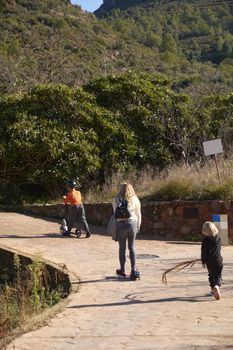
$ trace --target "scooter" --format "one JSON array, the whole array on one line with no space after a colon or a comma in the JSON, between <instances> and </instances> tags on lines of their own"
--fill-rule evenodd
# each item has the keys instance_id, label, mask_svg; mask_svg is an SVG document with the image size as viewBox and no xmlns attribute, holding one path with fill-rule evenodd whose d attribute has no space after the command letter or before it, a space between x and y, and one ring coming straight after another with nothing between
<instances>
[{"instance_id":1,"label":"scooter","mask_svg":"<svg viewBox=\"0 0 233 350\"><path fill-rule=\"evenodd\" d=\"M66 214L64 218L62 220L62 225L60 227L60 233L65 237L69 237L71 234L68 233L68 223L69 225L68 216L69 218L68 213L68 206L66 203L65 208L65 214ZM75 231L75 234L77 238L80 238L81 237L81 233L82 233L80 229L77 228Z\"/></svg>"}]
</instances>

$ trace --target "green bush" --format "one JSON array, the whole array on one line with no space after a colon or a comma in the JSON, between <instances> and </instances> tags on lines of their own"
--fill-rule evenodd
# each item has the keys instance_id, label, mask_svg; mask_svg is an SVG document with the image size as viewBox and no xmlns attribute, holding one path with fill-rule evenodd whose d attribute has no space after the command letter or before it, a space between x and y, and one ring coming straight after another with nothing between
<instances>
[{"instance_id":1,"label":"green bush","mask_svg":"<svg viewBox=\"0 0 233 350\"><path fill-rule=\"evenodd\" d=\"M152 196L158 200L188 200L197 199L198 197L198 189L195 184L192 183L192 179L182 179L182 181L178 179L169 179L171 180L167 183L166 183L160 188L155 191Z\"/></svg>"},{"instance_id":2,"label":"green bush","mask_svg":"<svg viewBox=\"0 0 233 350\"><path fill-rule=\"evenodd\" d=\"M212 95L199 98L178 92L179 82L173 82L164 77L145 74L128 73L120 76L109 76L91 81L80 88L72 88L62 85L39 85L24 93L9 95L0 94L0 182L1 186L0 202L5 204L7 200L11 202L19 202L25 200L28 193L33 199L42 196L56 197L61 195L67 178L79 178L84 190L101 185L114 173L120 171L124 174L130 171L151 167L161 170L183 160L190 165L196 160L203 162L202 141L222 137L225 151L230 151L232 146L233 126L233 95ZM162 198L179 198L182 193L182 198L201 197L193 187L189 192L189 183L169 185L158 196ZM210 191L209 195L217 196ZM188 82L184 80L180 84ZM178 188L175 192L172 188Z\"/></svg>"}]
</instances>

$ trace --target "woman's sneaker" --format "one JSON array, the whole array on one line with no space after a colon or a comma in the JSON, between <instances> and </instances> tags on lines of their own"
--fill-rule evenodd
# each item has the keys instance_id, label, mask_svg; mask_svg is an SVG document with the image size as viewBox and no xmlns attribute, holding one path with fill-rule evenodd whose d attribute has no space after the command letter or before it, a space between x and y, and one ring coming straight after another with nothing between
<instances>
[{"instance_id":1,"label":"woman's sneaker","mask_svg":"<svg viewBox=\"0 0 233 350\"><path fill-rule=\"evenodd\" d=\"M116 275L120 278L125 279L126 277L125 271L124 273L122 270L118 269L116 271Z\"/></svg>"},{"instance_id":2,"label":"woman's sneaker","mask_svg":"<svg viewBox=\"0 0 233 350\"><path fill-rule=\"evenodd\" d=\"M216 300L220 300L221 297L220 290L219 286L216 285L213 289L213 295Z\"/></svg>"},{"instance_id":3,"label":"woman's sneaker","mask_svg":"<svg viewBox=\"0 0 233 350\"><path fill-rule=\"evenodd\" d=\"M130 276L131 280L136 281L138 279L140 279L140 272L136 270L132 270Z\"/></svg>"}]
</instances>

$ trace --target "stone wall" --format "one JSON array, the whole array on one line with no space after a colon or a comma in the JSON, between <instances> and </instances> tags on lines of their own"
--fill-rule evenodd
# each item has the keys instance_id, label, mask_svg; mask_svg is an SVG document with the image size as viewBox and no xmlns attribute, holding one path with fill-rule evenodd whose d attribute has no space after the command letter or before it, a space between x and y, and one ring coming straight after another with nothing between
<instances>
[{"instance_id":1,"label":"stone wall","mask_svg":"<svg viewBox=\"0 0 233 350\"><path fill-rule=\"evenodd\" d=\"M233 201L172 201L168 202L158 201L144 201L142 203L142 218L143 216L141 232L143 235L160 236L168 238L185 239L196 239L200 238L201 229L204 222L211 219L213 214L228 214L229 236L230 241L233 241ZM86 212L88 221L90 224L106 226L108 221L112 214L112 207L110 203L90 203L85 205ZM37 205L33 205L18 209L18 211L23 212L27 214L55 218L62 218L64 215L64 205L45 205L41 206Z\"/></svg>"},{"instance_id":2,"label":"stone wall","mask_svg":"<svg viewBox=\"0 0 233 350\"><path fill-rule=\"evenodd\" d=\"M229 201L188 201L152 202L146 201L142 203L142 211L143 217L142 232L151 235L158 235L170 238L197 240L201 237L202 224L206 221L211 221L213 214L228 214L229 236L230 241L233 241L233 202Z\"/></svg>"},{"instance_id":3,"label":"stone wall","mask_svg":"<svg viewBox=\"0 0 233 350\"><path fill-rule=\"evenodd\" d=\"M28 278L28 266L32 264L33 260L33 257L22 253L16 250L8 248L4 248L0 246L0 285L7 283L14 284L16 280L19 272L22 281L26 281ZM70 277L67 270L53 263L42 260L45 265L44 274L43 272L42 280L45 288L50 290L50 292L60 289L59 290L65 297L70 293L71 287ZM20 263L20 269L18 270L16 269L14 259L15 255L17 255Z\"/></svg>"},{"instance_id":4,"label":"stone wall","mask_svg":"<svg viewBox=\"0 0 233 350\"><path fill-rule=\"evenodd\" d=\"M55 204L57 205L49 204L43 205L29 205L22 207L13 208L9 207L0 209L7 211L12 211L35 216L46 217L57 219L62 219L66 215L65 210L65 206L62 204ZM83 205L85 205L85 209L88 220L89 223L94 225L107 226L108 221L112 214L112 205L109 203L87 203Z\"/></svg>"}]
</instances>

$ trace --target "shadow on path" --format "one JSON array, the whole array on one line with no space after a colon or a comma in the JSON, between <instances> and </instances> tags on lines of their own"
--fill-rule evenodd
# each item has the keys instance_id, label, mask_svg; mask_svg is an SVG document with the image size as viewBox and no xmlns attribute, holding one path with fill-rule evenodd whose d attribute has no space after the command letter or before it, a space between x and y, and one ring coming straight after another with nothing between
<instances>
[{"instance_id":1,"label":"shadow on path","mask_svg":"<svg viewBox=\"0 0 233 350\"><path fill-rule=\"evenodd\" d=\"M29 235L25 235L21 234L21 235L10 234L4 235L5 234L0 234L0 240L3 239L31 239L36 238L34 239L45 238L50 238L69 239L73 238L77 239L77 238L74 232L72 232L71 236L62 236L62 234L58 233L51 233L41 234L41 233ZM86 233L83 232L81 237L78 239L86 239Z\"/></svg>"},{"instance_id":2,"label":"shadow on path","mask_svg":"<svg viewBox=\"0 0 233 350\"><path fill-rule=\"evenodd\" d=\"M0 239L28 239L37 238L35 239L42 238L58 238L63 239L76 238L75 236L69 237L63 237L61 234L57 233L47 233L49 234L44 234L22 235L9 234L3 235L5 234L0 234Z\"/></svg>"},{"instance_id":3,"label":"shadow on path","mask_svg":"<svg viewBox=\"0 0 233 350\"><path fill-rule=\"evenodd\" d=\"M125 298L128 301L121 302L117 302L98 304L88 304L78 305L68 306L69 309L81 309L85 308L106 307L113 307L124 306L135 305L154 304L158 303L175 302L187 302L196 303L214 301L212 298L204 296L184 297L175 297L156 299L151 300L147 300L129 299L127 295Z\"/></svg>"},{"instance_id":4,"label":"shadow on path","mask_svg":"<svg viewBox=\"0 0 233 350\"><path fill-rule=\"evenodd\" d=\"M201 241L197 242L189 241L182 241L184 240L178 241L177 240L171 241L166 241L168 240L164 241L167 243L165 244L176 245L194 245L198 246L201 245Z\"/></svg>"},{"instance_id":5,"label":"shadow on path","mask_svg":"<svg viewBox=\"0 0 233 350\"><path fill-rule=\"evenodd\" d=\"M86 284L99 283L116 282L132 282L132 281L128 275L126 278L122 279L116 276L108 276L100 279L88 280L75 281L70 284L79 284L77 285Z\"/></svg>"}]
</instances>

